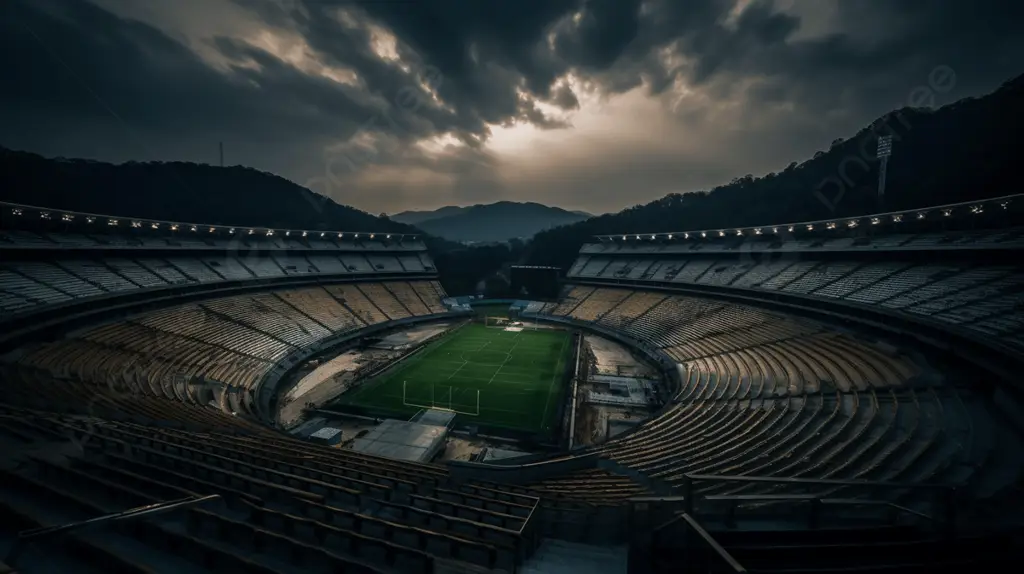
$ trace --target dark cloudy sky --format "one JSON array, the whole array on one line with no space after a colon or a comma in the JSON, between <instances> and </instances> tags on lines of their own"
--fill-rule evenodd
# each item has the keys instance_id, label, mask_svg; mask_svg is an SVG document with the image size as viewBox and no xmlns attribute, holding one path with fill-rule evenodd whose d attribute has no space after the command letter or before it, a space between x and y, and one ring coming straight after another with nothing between
<instances>
[{"instance_id":1,"label":"dark cloudy sky","mask_svg":"<svg viewBox=\"0 0 1024 574\"><path fill-rule=\"evenodd\" d=\"M345 203L376 212L503 200L528 200L597 212L612 211L671 193L705 189L748 173L759 175L807 157L894 107L937 104L987 92L1024 70L1024 2L1009 0L47 0L1 0L0 15L0 145L51 155L109 160L184 160L217 163L217 141L225 141L227 161L278 173Z\"/></svg>"}]
</instances>

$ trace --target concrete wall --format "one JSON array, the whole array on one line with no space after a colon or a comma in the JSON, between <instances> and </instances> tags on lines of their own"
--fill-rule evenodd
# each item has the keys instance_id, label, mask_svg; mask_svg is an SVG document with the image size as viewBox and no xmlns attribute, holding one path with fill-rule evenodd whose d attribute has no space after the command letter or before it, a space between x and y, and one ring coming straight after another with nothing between
<instances>
[{"instance_id":1,"label":"concrete wall","mask_svg":"<svg viewBox=\"0 0 1024 574\"><path fill-rule=\"evenodd\" d=\"M458 482L478 480L508 484L526 484L540 481L550 477L562 475L576 471L596 468L598 455L591 453L580 455L560 455L560 458L525 464L503 464L451 461L447 464L452 478Z\"/></svg>"},{"instance_id":2,"label":"concrete wall","mask_svg":"<svg viewBox=\"0 0 1024 574\"><path fill-rule=\"evenodd\" d=\"M282 358L261 380L253 389L253 393L256 397L256 406L262 420L267 424L274 425L273 416L276 406L277 390L284 378L312 357L360 338L404 326L442 320L449 320L469 316L464 312L448 312L446 313L410 317L369 326L365 328L333 335L303 348L296 350Z\"/></svg>"}]
</instances>

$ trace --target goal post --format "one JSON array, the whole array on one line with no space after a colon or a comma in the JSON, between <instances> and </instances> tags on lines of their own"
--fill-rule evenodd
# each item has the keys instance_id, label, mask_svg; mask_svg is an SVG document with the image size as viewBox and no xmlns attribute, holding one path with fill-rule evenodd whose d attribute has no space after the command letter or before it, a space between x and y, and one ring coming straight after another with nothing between
<instances>
[{"instance_id":1,"label":"goal post","mask_svg":"<svg viewBox=\"0 0 1024 574\"><path fill-rule=\"evenodd\" d=\"M520 331L527 330L534 331L541 330L535 319L524 317L513 319L497 316L484 316L485 326L492 328L498 328L511 331Z\"/></svg>"},{"instance_id":2,"label":"goal post","mask_svg":"<svg viewBox=\"0 0 1024 574\"><path fill-rule=\"evenodd\" d=\"M486 315L484 318L485 325L488 327L504 327L509 323L509 319L505 317L497 316Z\"/></svg>"},{"instance_id":3,"label":"goal post","mask_svg":"<svg viewBox=\"0 0 1024 574\"><path fill-rule=\"evenodd\" d=\"M441 386L431 383L429 402L425 400L421 403L408 397L407 381L403 381L402 388L402 402L403 406L446 411L469 416L480 416L480 389L458 389L453 386ZM469 404L464 404L461 400L468 391L472 398ZM460 390L460 401L454 400L456 390Z\"/></svg>"}]
</instances>

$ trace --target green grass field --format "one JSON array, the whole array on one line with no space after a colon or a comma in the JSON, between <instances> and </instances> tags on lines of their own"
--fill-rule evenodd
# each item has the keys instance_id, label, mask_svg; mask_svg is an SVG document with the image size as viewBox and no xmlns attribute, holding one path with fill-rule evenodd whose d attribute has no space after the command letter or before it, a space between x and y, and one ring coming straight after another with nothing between
<instances>
[{"instance_id":1,"label":"green grass field","mask_svg":"<svg viewBox=\"0 0 1024 574\"><path fill-rule=\"evenodd\" d=\"M423 408L438 407L457 411L457 422L541 433L549 433L555 426L564 373L571 356L571 333L564 331L549 330L510 332L473 322L432 343L425 349L341 397L338 402L396 416L410 416Z\"/></svg>"}]
</instances>

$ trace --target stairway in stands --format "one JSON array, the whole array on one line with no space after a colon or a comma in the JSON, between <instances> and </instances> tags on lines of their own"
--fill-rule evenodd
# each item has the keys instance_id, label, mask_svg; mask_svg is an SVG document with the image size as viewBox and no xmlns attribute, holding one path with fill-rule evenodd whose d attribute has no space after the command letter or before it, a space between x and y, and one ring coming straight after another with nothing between
<instances>
[{"instance_id":1,"label":"stairway in stands","mask_svg":"<svg viewBox=\"0 0 1024 574\"><path fill-rule=\"evenodd\" d=\"M552 539L544 539L532 557L525 562L518 570L519 574L574 574L578 573L595 574L626 574L627 568L628 550L626 546L599 546L561 541Z\"/></svg>"}]
</instances>

